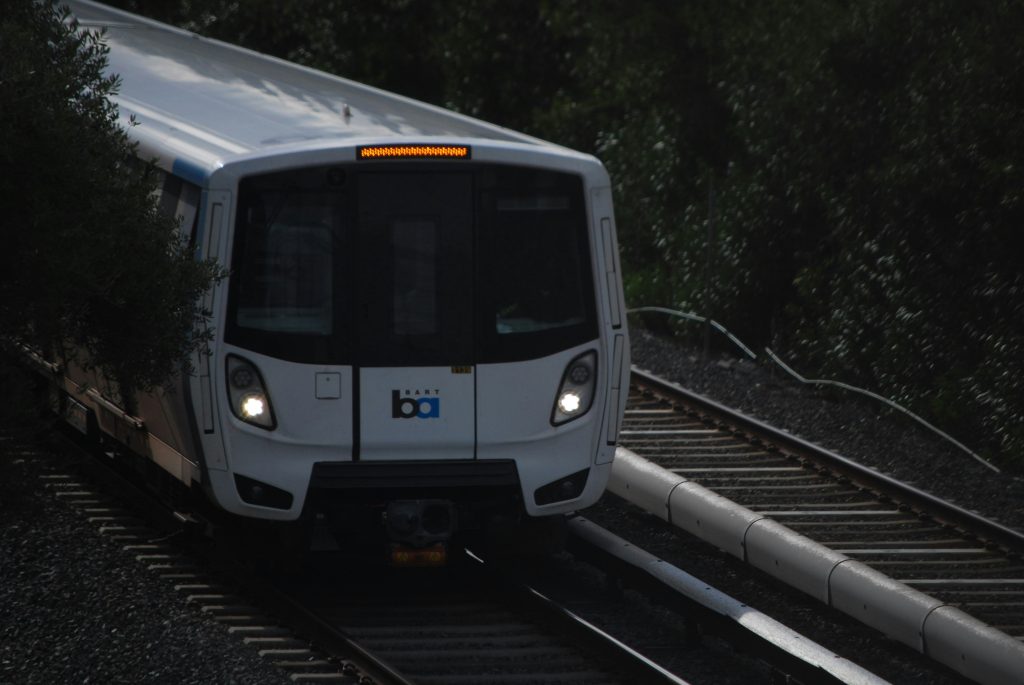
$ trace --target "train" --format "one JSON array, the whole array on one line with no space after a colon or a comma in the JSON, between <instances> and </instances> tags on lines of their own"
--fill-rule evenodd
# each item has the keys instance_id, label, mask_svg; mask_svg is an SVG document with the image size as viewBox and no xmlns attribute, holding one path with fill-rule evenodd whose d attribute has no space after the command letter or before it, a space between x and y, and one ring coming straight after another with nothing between
<instances>
[{"instance_id":1,"label":"train","mask_svg":"<svg viewBox=\"0 0 1024 685\"><path fill-rule=\"evenodd\" d=\"M563 518L598 501L606 487L628 391L629 345L610 179L602 164L591 156L441 108L84 0L68 2L80 28L105 31L110 73L120 74L122 87L112 99L141 159L155 161L160 208L177 218L181 239L194 247L197 259L214 259L226 272L202 298L208 329L187 373L124 406L108 380L73 366L50 368L65 420L155 466L222 513L246 519L282 522L328 521L337 538L370 530L409 550L447 544L454 536Z\"/></svg>"}]
</instances>

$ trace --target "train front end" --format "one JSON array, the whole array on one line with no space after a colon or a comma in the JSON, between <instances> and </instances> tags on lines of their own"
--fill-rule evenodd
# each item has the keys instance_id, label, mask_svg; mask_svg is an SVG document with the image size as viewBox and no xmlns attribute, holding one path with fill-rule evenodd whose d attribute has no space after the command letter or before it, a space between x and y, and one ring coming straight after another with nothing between
<instances>
[{"instance_id":1,"label":"train front end","mask_svg":"<svg viewBox=\"0 0 1024 685\"><path fill-rule=\"evenodd\" d=\"M328 521L338 536L371 534L417 549L445 542L458 531L477 531L565 514L596 503L606 486L628 387L628 344L609 183L602 166L593 158L561 150L509 143L445 141L413 145L365 144L308 159L294 153L257 168L242 162L217 174L234 199L222 222L227 239L221 255L231 272L217 299L220 322L208 385L194 391L209 393L221 440L205 440L207 484L222 508L249 518Z\"/></svg>"}]
</instances>

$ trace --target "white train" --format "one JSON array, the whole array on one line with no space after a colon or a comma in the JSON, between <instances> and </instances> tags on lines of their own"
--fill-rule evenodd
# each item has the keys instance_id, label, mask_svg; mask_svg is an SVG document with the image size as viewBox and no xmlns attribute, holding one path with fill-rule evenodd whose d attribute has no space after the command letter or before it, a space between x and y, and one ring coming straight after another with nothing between
<instances>
[{"instance_id":1,"label":"white train","mask_svg":"<svg viewBox=\"0 0 1024 685\"><path fill-rule=\"evenodd\" d=\"M493 125L82 0L69 5L83 28L105 28L111 71L124 79L116 102L143 159L155 158L163 174L160 205L180 218L180 229L201 258L216 258L230 274L205 296L213 340L172 390L139 397L133 412L123 408L104 382L73 369L60 371L69 419L151 460L221 509L243 517L288 521L327 517L340 529L380 526L395 541L418 547L447 539L456 530L485 529L488 521L560 515L596 503L606 485L628 388L628 343L609 178L597 159Z\"/></svg>"}]
</instances>

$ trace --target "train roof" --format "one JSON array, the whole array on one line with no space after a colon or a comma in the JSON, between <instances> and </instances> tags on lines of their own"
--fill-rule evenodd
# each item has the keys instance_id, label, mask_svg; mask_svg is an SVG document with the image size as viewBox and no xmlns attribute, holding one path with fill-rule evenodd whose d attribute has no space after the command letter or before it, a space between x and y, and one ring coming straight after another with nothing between
<instances>
[{"instance_id":1,"label":"train roof","mask_svg":"<svg viewBox=\"0 0 1024 685\"><path fill-rule=\"evenodd\" d=\"M134 119L131 135L142 143L144 152L173 156L162 163L192 169L193 175L206 176L230 159L321 146L335 146L362 140L375 141L427 142L441 138L475 139L561 148L517 132L329 74L204 37L87 0L73 0L68 3L83 29L105 28L105 41L109 48L109 72L121 75L121 89L114 98L123 120Z\"/></svg>"}]
</instances>

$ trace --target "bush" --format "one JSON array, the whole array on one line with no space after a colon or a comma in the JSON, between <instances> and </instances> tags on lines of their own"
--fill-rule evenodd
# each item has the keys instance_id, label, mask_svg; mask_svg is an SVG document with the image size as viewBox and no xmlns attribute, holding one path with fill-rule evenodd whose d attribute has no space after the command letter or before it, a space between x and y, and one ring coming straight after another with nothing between
<instances>
[{"instance_id":1,"label":"bush","mask_svg":"<svg viewBox=\"0 0 1024 685\"><path fill-rule=\"evenodd\" d=\"M153 388L178 371L200 340L192 333L199 317L195 302L215 276L213 265L197 261L178 239L174 220L159 215L152 196L153 180L135 170L134 148L118 121L117 108L109 99L117 91L117 78L103 75L107 53L99 34L79 30L64 8L31 0L6 0L0 20L0 196L3 221L0 227L0 329L6 340L19 339L100 368L119 382L123 392Z\"/></svg>"}]
</instances>

